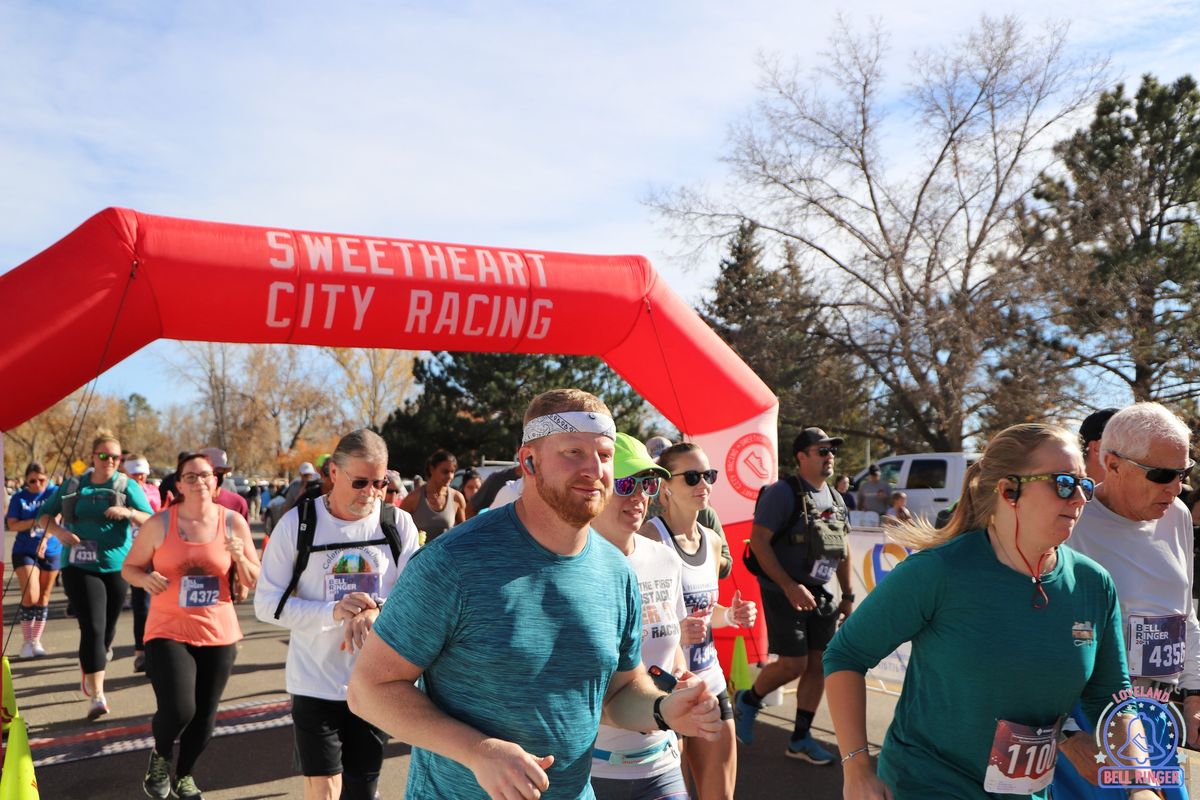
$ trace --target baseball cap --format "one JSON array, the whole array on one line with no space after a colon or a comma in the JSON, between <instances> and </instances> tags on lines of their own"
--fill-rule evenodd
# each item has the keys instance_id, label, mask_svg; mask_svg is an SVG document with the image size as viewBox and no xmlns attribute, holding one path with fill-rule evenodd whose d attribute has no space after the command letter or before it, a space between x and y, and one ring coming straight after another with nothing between
<instances>
[{"instance_id":1,"label":"baseball cap","mask_svg":"<svg viewBox=\"0 0 1200 800\"><path fill-rule=\"evenodd\" d=\"M1079 429L1079 433L1084 445L1101 439L1105 427L1108 421L1120 409L1111 407L1094 412L1084 419Z\"/></svg>"},{"instance_id":2,"label":"baseball cap","mask_svg":"<svg viewBox=\"0 0 1200 800\"><path fill-rule=\"evenodd\" d=\"M197 451L199 454L208 457L215 472L227 471L230 469L225 451L215 447L208 447Z\"/></svg>"},{"instance_id":3,"label":"baseball cap","mask_svg":"<svg viewBox=\"0 0 1200 800\"><path fill-rule=\"evenodd\" d=\"M802 430L795 438L793 444L793 454L797 453L811 446L821 444L825 445L840 446L845 440L840 437L829 437L821 428L815 427L809 427Z\"/></svg>"},{"instance_id":4,"label":"baseball cap","mask_svg":"<svg viewBox=\"0 0 1200 800\"><path fill-rule=\"evenodd\" d=\"M881 472L880 468L878 464L871 464L868 469L868 474L877 475Z\"/></svg>"},{"instance_id":5,"label":"baseball cap","mask_svg":"<svg viewBox=\"0 0 1200 800\"><path fill-rule=\"evenodd\" d=\"M668 470L657 465L651 457L645 445L635 438L627 434L618 432L615 442L614 469L614 478L624 478L646 471L650 471L663 477L670 478L671 474Z\"/></svg>"},{"instance_id":6,"label":"baseball cap","mask_svg":"<svg viewBox=\"0 0 1200 800\"><path fill-rule=\"evenodd\" d=\"M672 446L672 443L666 436L656 435L647 440L645 444L645 448L652 459L657 459L664 450Z\"/></svg>"},{"instance_id":7,"label":"baseball cap","mask_svg":"<svg viewBox=\"0 0 1200 800\"><path fill-rule=\"evenodd\" d=\"M149 475L150 469L147 459L140 458L127 461L125 465L125 471L127 475Z\"/></svg>"},{"instance_id":8,"label":"baseball cap","mask_svg":"<svg viewBox=\"0 0 1200 800\"><path fill-rule=\"evenodd\" d=\"M313 475L317 474L317 470L313 468L313 463L305 461L299 465L299 474L304 475Z\"/></svg>"}]
</instances>

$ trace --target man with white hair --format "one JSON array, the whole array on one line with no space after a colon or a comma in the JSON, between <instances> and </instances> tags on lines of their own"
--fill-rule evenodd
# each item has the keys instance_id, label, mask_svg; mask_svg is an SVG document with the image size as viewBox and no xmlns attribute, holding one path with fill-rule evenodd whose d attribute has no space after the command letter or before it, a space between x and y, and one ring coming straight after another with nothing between
<instances>
[{"instance_id":1,"label":"man with white hair","mask_svg":"<svg viewBox=\"0 0 1200 800\"><path fill-rule=\"evenodd\" d=\"M589 783L593 749L603 708L606 724L637 731L675 730L685 735L715 738L721 726L716 697L697 679L684 680L670 695L658 690L640 661L642 610L638 581L623 553L592 531L589 523L602 511L612 491L616 428L609 409L596 397L577 389L558 389L536 396L526 412L519 461L528 487L514 504L474 517L434 540L415 555L394 589L405 600L385 605L350 680L350 709L413 745L406 795L424 800L486 798L591 798Z\"/></svg>"},{"instance_id":2,"label":"man with white hair","mask_svg":"<svg viewBox=\"0 0 1200 800\"><path fill-rule=\"evenodd\" d=\"M1189 456L1191 433L1187 426L1166 408L1156 403L1139 403L1116 412L1105 424L1099 447L1106 477L1095 489L1095 501L1085 505L1067 545L1099 562L1114 578L1125 626L1128 667L1134 687L1170 692L1178 689L1183 696L1185 731L1147 731L1149 741L1165 741L1175 734L1174 745L1195 747L1200 740L1200 629L1191 590L1193 574L1193 530L1189 511L1177 497L1194 463ZM1092 785L1100 765L1092 737L1068 733L1070 739L1063 747L1068 759L1059 759L1054 786L1054 798L1112 798L1113 790ZM1163 786L1165 798L1184 798L1187 794ZM1155 768L1162 764L1157 754L1146 753ZM1172 755L1168 767L1178 766Z\"/></svg>"}]
</instances>

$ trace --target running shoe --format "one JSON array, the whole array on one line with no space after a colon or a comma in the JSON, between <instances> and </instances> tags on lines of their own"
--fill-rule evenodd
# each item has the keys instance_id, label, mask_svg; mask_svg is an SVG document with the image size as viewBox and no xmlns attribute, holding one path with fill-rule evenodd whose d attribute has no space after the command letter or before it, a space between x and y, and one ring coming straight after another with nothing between
<instances>
[{"instance_id":1,"label":"running shoe","mask_svg":"<svg viewBox=\"0 0 1200 800\"><path fill-rule=\"evenodd\" d=\"M149 797L163 800L170 796L170 765L167 759L160 756L152 749L143 784L144 793Z\"/></svg>"},{"instance_id":2,"label":"running shoe","mask_svg":"<svg viewBox=\"0 0 1200 800\"><path fill-rule=\"evenodd\" d=\"M41 640L36 640L32 643L33 657L44 657L48 655L47 651L40 641Z\"/></svg>"},{"instance_id":3,"label":"running shoe","mask_svg":"<svg viewBox=\"0 0 1200 800\"><path fill-rule=\"evenodd\" d=\"M35 654L34 651L33 642L29 641L25 641L21 648L19 657L22 659L28 659L33 658Z\"/></svg>"},{"instance_id":4,"label":"running shoe","mask_svg":"<svg viewBox=\"0 0 1200 800\"><path fill-rule=\"evenodd\" d=\"M753 744L753 729L756 718L761 709L747 703L743 700L744 690L740 690L735 693L734 702L735 729L736 737L742 743L748 745Z\"/></svg>"},{"instance_id":5,"label":"running shoe","mask_svg":"<svg viewBox=\"0 0 1200 800\"><path fill-rule=\"evenodd\" d=\"M113 648L109 647L106 651L106 663L111 663L114 657L114 653Z\"/></svg>"},{"instance_id":6,"label":"running shoe","mask_svg":"<svg viewBox=\"0 0 1200 800\"><path fill-rule=\"evenodd\" d=\"M88 721L94 721L108 714L110 710L105 698L103 695L97 695L92 699L87 716Z\"/></svg>"},{"instance_id":7,"label":"running shoe","mask_svg":"<svg viewBox=\"0 0 1200 800\"><path fill-rule=\"evenodd\" d=\"M826 765L832 763L835 759L834 755L823 747L809 735L802 739L791 741L784 753L789 757L804 761L816 765Z\"/></svg>"},{"instance_id":8,"label":"running shoe","mask_svg":"<svg viewBox=\"0 0 1200 800\"><path fill-rule=\"evenodd\" d=\"M137 673L143 673L146 671L145 662L146 658L144 652L135 654L133 665L133 671Z\"/></svg>"},{"instance_id":9,"label":"running shoe","mask_svg":"<svg viewBox=\"0 0 1200 800\"><path fill-rule=\"evenodd\" d=\"M203 800L202 794L196 785L191 775L177 776L173 788L173 792L175 796L181 800Z\"/></svg>"}]
</instances>

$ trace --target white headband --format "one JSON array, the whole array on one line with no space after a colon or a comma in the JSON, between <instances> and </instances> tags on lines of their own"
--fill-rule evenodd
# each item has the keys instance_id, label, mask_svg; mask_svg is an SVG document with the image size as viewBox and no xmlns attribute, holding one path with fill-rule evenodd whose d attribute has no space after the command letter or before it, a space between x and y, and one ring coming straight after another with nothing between
<instances>
[{"instance_id":1,"label":"white headband","mask_svg":"<svg viewBox=\"0 0 1200 800\"><path fill-rule=\"evenodd\" d=\"M609 415L593 412L561 412L531 419L524 427L522 444L526 444L533 440L554 434L580 432L597 434L615 440L616 436L616 428L614 420Z\"/></svg>"}]
</instances>

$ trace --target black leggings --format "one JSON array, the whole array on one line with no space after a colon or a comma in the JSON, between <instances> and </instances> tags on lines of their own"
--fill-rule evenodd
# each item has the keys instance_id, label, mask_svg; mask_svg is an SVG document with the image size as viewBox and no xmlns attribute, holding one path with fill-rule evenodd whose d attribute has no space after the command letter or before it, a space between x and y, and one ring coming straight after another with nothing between
<instances>
[{"instance_id":1,"label":"black leggings","mask_svg":"<svg viewBox=\"0 0 1200 800\"><path fill-rule=\"evenodd\" d=\"M78 656L84 673L91 674L104 671L107 663L106 651L111 647L128 585L118 572L95 573L71 565L61 571L63 586L75 614L80 632Z\"/></svg>"},{"instance_id":2,"label":"black leggings","mask_svg":"<svg viewBox=\"0 0 1200 800\"><path fill-rule=\"evenodd\" d=\"M132 586L130 596L133 621L134 646L136 651L144 651L144 632L149 610L150 596L145 590Z\"/></svg>"},{"instance_id":3,"label":"black leggings","mask_svg":"<svg viewBox=\"0 0 1200 800\"><path fill-rule=\"evenodd\" d=\"M147 671L157 700L157 709L152 721L156 753L170 761L177 736L181 745L176 769L177 775L190 775L197 759L209 742L215 725L219 701L231 673L236 655L236 644L217 646L196 646L165 639L153 639L145 643Z\"/></svg>"}]
</instances>

